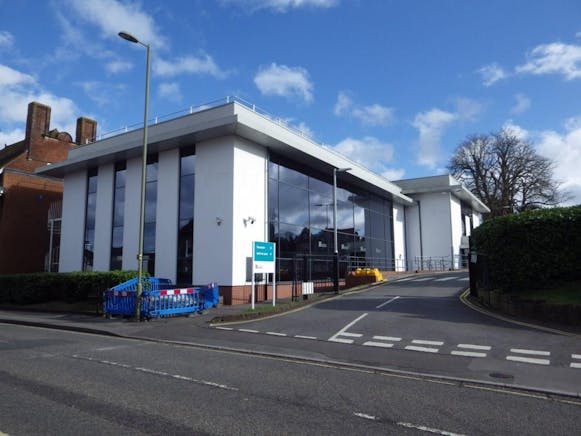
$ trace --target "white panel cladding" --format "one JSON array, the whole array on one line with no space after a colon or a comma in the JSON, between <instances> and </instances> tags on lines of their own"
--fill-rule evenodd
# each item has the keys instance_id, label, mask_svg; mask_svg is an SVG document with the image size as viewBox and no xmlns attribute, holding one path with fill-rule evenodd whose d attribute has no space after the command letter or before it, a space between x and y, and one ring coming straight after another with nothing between
<instances>
[{"instance_id":1,"label":"white panel cladding","mask_svg":"<svg viewBox=\"0 0 581 436\"><path fill-rule=\"evenodd\" d=\"M232 274L233 242L233 186L234 148L235 138L231 136L206 141L202 141L196 144L196 163L194 209L194 243L193 258L194 284L201 285L214 281L223 286L229 286L233 285Z\"/></svg>"},{"instance_id":2,"label":"white panel cladding","mask_svg":"<svg viewBox=\"0 0 581 436\"><path fill-rule=\"evenodd\" d=\"M141 156L139 158L128 160L126 166L126 180L125 193L124 216L123 243L123 249L122 268L125 270L138 270L138 265L137 256L139 249L139 223L141 195L141 183L142 161Z\"/></svg>"},{"instance_id":3,"label":"white panel cladding","mask_svg":"<svg viewBox=\"0 0 581 436\"><path fill-rule=\"evenodd\" d=\"M450 195L450 214L451 228L452 248L455 259L454 268L459 268L460 266L459 260L458 256L460 255L460 249L462 234L462 219L461 204L460 200L452 195Z\"/></svg>"},{"instance_id":4,"label":"white panel cladding","mask_svg":"<svg viewBox=\"0 0 581 436\"><path fill-rule=\"evenodd\" d=\"M407 270L414 270L419 267L415 264L415 260L421 258L420 233L420 224L419 220L420 216L419 212L421 207L421 201L420 204L415 204L414 206L406 207L405 212L405 231L406 237L407 265Z\"/></svg>"},{"instance_id":5,"label":"white panel cladding","mask_svg":"<svg viewBox=\"0 0 581 436\"><path fill-rule=\"evenodd\" d=\"M267 189L267 156L265 148L240 138L236 138L234 149L234 180L233 187L234 191L233 224L233 249L231 261L232 267L232 285L241 285L245 284L247 276L246 258L252 256L252 241L268 241L267 226L267 209L266 205Z\"/></svg>"},{"instance_id":6,"label":"white panel cladding","mask_svg":"<svg viewBox=\"0 0 581 436\"><path fill-rule=\"evenodd\" d=\"M450 195L447 191L443 193L423 194L418 195L417 199L421 201L422 250L424 258L445 258L450 259L452 251L451 219L450 216Z\"/></svg>"},{"instance_id":7,"label":"white panel cladding","mask_svg":"<svg viewBox=\"0 0 581 436\"><path fill-rule=\"evenodd\" d=\"M394 261L394 266L396 271L405 271L406 269L405 235L405 221L404 206L399 204L393 204L393 225Z\"/></svg>"},{"instance_id":8,"label":"white panel cladding","mask_svg":"<svg viewBox=\"0 0 581 436\"><path fill-rule=\"evenodd\" d=\"M473 228L475 228L479 226L482 222L482 218L481 214L477 213L478 212L473 212L472 219L473 217Z\"/></svg>"},{"instance_id":9,"label":"white panel cladding","mask_svg":"<svg viewBox=\"0 0 581 436\"><path fill-rule=\"evenodd\" d=\"M59 272L81 271L82 266L84 243L85 212L86 206L87 176L87 171L85 170L65 175L64 180L62 223L62 229L60 247Z\"/></svg>"},{"instance_id":10,"label":"white panel cladding","mask_svg":"<svg viewBox=\"0 0 581 436\"><path fill-rule=\"evenodd\" d=\"M110 266L111 243L112 227L113 202L114 186L114 164L106 164L98 168L96 203L95 240L94 262L93 267L93 271L108 271Z\"/></svg>"},{"instance_id":11,"label":"white panel cladding","mask_svg":"<svg viewBox=\"0 0 581 436\"><path fill-rule=\"evenodd\" d=\"M165 152L159 153L158 162L158 188L156 218L156 249L155 276L171 279L174 284L176 280L177 256L177 243L179 199L180 156L179 149L173 149Z\"/></svg>"}]
</instances>

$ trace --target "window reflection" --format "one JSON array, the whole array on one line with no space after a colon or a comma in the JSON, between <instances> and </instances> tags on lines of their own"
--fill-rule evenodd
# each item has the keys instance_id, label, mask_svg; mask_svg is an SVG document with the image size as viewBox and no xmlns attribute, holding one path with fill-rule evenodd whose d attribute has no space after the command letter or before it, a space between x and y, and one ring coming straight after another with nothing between
<instances>
[{"instance_id":1,"label":"window reflection","mask_svg":"<svg viewBox=\"0 0 581 436\"><path fill-rule=\"evenodd\" d=\"M113 209L113 222L111 248L110 263L110 270L122 270L123 244L124 222L125 193L126 175L126 162L122 162L115 165L115 180L114 184L115 188L114 192Z\"/></svg>"},{"instance_id":2,"label":"window reflection","mask_svg":"<svg viewBox=\"0 0 581 436\"><path fill-rule=\"evenodd\" d=\"M195 152L193 148L181 149L180 162L179 206L179 220L177 258L177 272L176 276L178 284L187 286L191 284L193 279L193 245L194 211L195 177Z\"/></svg>"},{"instance_id":3,"label":"window reflection","mask_svg":"<svg viewBox=\"0 0 581 436\"><path fill-rule=\"evenodd\" d=\"M143 251L145 264L145 268L153 277L155 274L155 255L156 219L157 193L158 162L157 155L148 156L147 165L146 201L145 208L144 237L144 246Z\"/></svg>"},{"instance_id":4,"label":"window reflection","mask_svg":"<svg viewBox=\"0 0 581 436\"><path fill-rule=\"evenodd\" d=\"M87 179L86 206L85 213L85 227L84 236L83 259L82 271L92 271L94 262L95 223L97 186L97 168L93 168L88 170Z\"/></svg>"}]
</instances>

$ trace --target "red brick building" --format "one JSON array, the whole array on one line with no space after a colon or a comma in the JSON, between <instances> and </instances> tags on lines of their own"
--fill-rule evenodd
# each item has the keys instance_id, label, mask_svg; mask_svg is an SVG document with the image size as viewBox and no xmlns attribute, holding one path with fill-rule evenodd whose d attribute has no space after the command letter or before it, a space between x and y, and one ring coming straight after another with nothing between
<instances>
[{"instance_id":1,"label":"red brick building","mask_svg":"<svg viewBox=\"0 0 581 436\"><path fill-rule=\"evenodd\" d=\"M93 120L81 117L77 121L75 143L69 133L50 130L51 107L33 101L29 106L24 140L0 149L0 274L36 272L45 270L45 260L49 247L49 233L47 229L47 221L50 205L62 200L63 184L60 179L34 174L37 168L65 160L70 149L77 144L93 141L96 135L97 123Z\"/></svg>"}]
</instances>

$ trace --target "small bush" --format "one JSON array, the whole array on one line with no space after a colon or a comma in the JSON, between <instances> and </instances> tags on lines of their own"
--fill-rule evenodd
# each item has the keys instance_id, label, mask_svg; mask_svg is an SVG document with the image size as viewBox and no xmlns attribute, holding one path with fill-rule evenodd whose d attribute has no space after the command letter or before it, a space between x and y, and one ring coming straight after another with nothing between
<instances>
[{"instance_id":1,"label":"small bush","mask_svg":"<svg viewBox=\"0 0 581 436\"><path fill-rule=\"evenodd\" d=\"M137 271L110 271L107 272L36 273L0 276L0 303L23 304L32 304L53 301L65 301L70 303L86 300L90 297L98 297L103 291L137 276Z\"/></svg>"},{"instance_id":2,"label":"small bush","mask_svg":"<svg viewBox=\"0 0 581 436\"><path fill-rule=\"evenodd\" d=\"M486 256L488 265L488 273L491 287L506 291L517 291L541 288L556 280L569 281L581 278L581 206L563 208L544 209L491 219L474 230L472 237L473 247L477 252Z\"/></svg>"}]
</instances>

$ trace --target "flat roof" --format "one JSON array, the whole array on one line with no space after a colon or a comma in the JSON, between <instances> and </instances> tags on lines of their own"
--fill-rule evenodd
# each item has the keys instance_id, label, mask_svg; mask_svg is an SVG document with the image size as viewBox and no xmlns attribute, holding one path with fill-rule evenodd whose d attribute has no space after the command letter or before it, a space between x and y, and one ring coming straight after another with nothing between
<instances>
[{"instance_id":1,"label":"flat roof","mask_svg":"<svg viewBox=\"0 0 581 436\"><path fill-rule=\"evenodd\" d=\"M404 194L399 186L329 148L319 144L269 117L262 114L237 102L230 102L156 124L148 126L148 152L156 153L179 147L192 145L208 139L232 135L239 136L322 173L332 174L333 168L352 168L342 175L342 179L353 185L392 199L396 203L407 205L413 204L413 200ZM67 174L109 163L141 157L142 152L143 128L135 130L72 148L69 152L68 160L38 169L37 173L62 178Z\"/></svg>"}]
</instances>

